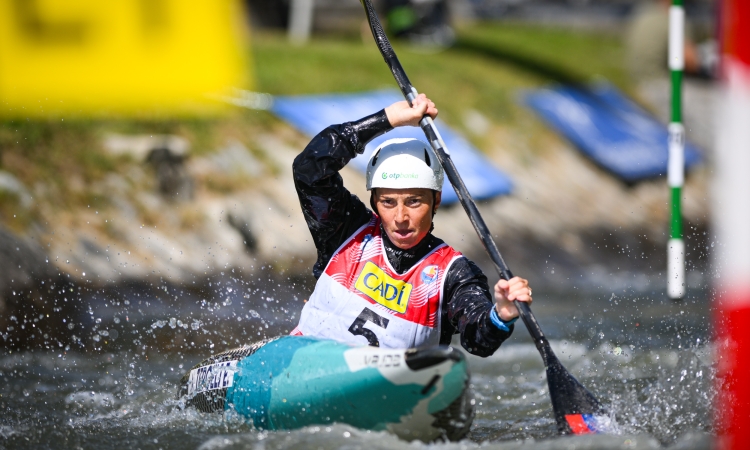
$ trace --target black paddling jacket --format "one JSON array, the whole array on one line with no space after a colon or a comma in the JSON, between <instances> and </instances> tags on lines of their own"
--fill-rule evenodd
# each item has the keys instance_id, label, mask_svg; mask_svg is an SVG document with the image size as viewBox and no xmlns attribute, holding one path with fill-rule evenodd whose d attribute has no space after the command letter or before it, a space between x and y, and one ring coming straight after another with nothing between
<instances>
[{"instance_id":1,"label":"black paddling jacket","mask_svg":"<svg viewBox=\"0 0 750 450\"><path fill-rule=\"evenodd\" d=\"M371 219L372 213L358 197L352 194L344 187L342 178L338 173L356 154L362 154L368 141L392 129L384 110L358 121L330 126L318 134L295 159L293 166L293 176L303 213L318 252L318 257L313 269L314 277L319 278L335 251L357 230ZM494 305L487 279L475 263L462 256L452 264L445 278L442 312L440 345L449 345L453 334L460 333L462 346L471 353L483 357L493 354L513 331L513 325L509 325L509 331L502 330L491 322L490 313ZM390 263L398 273L404 273L436 246L444 242L430 233L416 246L407 250L400 249L390 242L386 233L382 233L383 242Z\"/></svg>"}]
</instances>

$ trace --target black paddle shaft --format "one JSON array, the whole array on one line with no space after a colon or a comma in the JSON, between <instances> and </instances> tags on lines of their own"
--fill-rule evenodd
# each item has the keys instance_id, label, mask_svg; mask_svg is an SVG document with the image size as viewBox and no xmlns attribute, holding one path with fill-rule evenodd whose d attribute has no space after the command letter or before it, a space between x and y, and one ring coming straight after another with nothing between
<instances>
[{"instance_id":1,"label":"black paddle shaft","mask_svg":"<svg viewBox=\"0 0 750 450\"><path fill-rule=\"evenodd\" d=\"M494 241L486 224L480 214L473 199L465 186L431 117L426 115L420 122L421 127L442 165L449 180L454 188L459 199L499 274L504 279L509 280L514 277L501 255ZM363 0L368 19L373 35L383 57L390 69L401 91L410 105L417 95L416 89L412 86L385 33L370 0ZM529 307L522 302L516 302L521 316L535 341L546 340Z\"/></svg>"},{"instance_id":2,"label":"black paddle shaft","mask_svg":"<svg viewBox=\"0 0 750 450\"><path fill-rule=\"evenodd\" d=\"M548 383L559 432L565 434L572 432L565 418L568 414L584 414L603 413L603 409L597 399L576 380L562 365L553 352L528 304L516 301L515 304L543 359L547 373ZM508 280L514 277L503 259L474 201L463 182L431 117L425 115L420 122L421 127L444 169L449 180L501 278ZM384 31L370 0L362 0L374 39L386 63L390 69L404 96L410 105L417 95L417 91L411 84L392 47Z\"/></svg>"}]
</instances>

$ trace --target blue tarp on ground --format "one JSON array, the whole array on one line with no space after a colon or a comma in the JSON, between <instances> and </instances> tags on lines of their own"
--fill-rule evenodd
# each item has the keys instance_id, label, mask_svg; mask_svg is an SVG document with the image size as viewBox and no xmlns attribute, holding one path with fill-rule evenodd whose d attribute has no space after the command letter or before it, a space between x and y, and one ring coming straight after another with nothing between
<instances>
[{"instance_id":1,"label":"blue tarp on ground","mask_svg":"<svg viewBox=\"0 0 750 450\"><path fill-rule=\"evenodd\" d=\"M395 90L382 90L355 94L340 94L301 96L275 97L271 111L278 116L309 136L315 135L330 125L360 119L404 98ZM509 194L512 190L512 183L506 175L497 169L466 140L438 119L437 126L450 152L453 162L472 196L477 199L484 199ZM383 141L393 138L416 138L426 140L422 131L419 127L399 127L369 142L363 155L357 157L349 164L364 173L371 154ZM446 176L443 194L443 203L457 203L458 199Z\"/></svg>"},{"instance_id":2,"label":"blue tarp on ground","mask_svg":"<svg viewBox=\"0 0 750 450\"><path fill-rule=\"evenodd\" d=\"M589 91L566 86L530 91L524 94L523 102L543 118L546 122L572 142L587 156L602 167L631 184L641 180L666 175L668 158L668 132L665 126L649 115L609 84L602 83L594 86ZM701 155L697 147L687 142L685 148L685 164L687 169L701 162Z\"/></svg>"}]
</instances>

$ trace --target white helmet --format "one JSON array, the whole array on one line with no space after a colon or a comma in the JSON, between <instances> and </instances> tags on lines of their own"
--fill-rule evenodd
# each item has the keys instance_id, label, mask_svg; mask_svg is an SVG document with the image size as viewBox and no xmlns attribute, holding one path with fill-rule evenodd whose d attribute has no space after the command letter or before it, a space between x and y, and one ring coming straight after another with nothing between
<instances>
[{"instance_id":1,"label":"white helmet","mask_svg":"<svg viewBox=\"0 0 750 450\"><path fill-rule=\"evenodd\" d=\"M374 151L367 166L366 179L367 191L376 188L392 188L396 189L419 188L425 188L441 192L443 187L444 171L431 147L420 140L399 138L387 140Z\"/></svg>"}]
</instances>

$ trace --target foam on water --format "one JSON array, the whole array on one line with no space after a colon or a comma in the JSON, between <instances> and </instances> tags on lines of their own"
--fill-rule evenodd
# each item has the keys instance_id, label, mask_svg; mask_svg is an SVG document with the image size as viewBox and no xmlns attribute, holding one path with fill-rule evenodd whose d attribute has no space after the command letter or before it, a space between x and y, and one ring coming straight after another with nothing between
<instances>
[{"instance_id":1,"label":"foam on water","mask_svg":"<svg viewBox=\"0 0 750 450\"><path fill-rule=\"evenodd\" d=\"M711 430L711 406L715 395L714 376L710 345L677 350L624 348L605 341L590 351L584 345L561 341L552 341L552 347L570 372L575 376L606 405L616 423L618 432L629 435L648 434L666 446L679 441L682 435L695 431L705 434ZM499 355L484 359L469 357L477 403L477 415L471 436L473 440L520 439L531 436L541 438L555 434L555 426L549 401L544 368L533 344L505 345ZM698 448L707 442L706 438L693 442Z\"/></svg>"},{"instance_id":2,"label":"foam on water","mask_svg":"<svg viewBox=\"0 0 750 450\"><path fill-rule=\"evenodd\" d=\"M712 348L677 322L669 330L659 322L647 323L642 317L634 318L631 304L624 315L620 310L589 317L576 312L548 314L537 308L537 317L551 336L564 336L568 339L551 339L552 348L565 367L612 411L622 435L557 437L542 359L521 325L496 354L488 358L468 357L478 413L468 439L458 443L407 443L385 433L364 431L341 425L276 432L259 431L234 414L216 415L199 413L174 397L179 378L193 365L209 355L233 346L237 339L249 344L259 335L287 331L289 324L275 317L288 317L286 304L268 300L249 308L238 299L231 304L221 305L221 317L215 316L216 304L195 317L161 311L136 323L119 322L118 347L108 352L102 350L27 352L4 353L0 358L0 447L51 448L69 447L108 448L199 448L207 449L256 448L321 448L456 449L487 448L537 450L557 448L690 449L709 448L711 431L710 412L715 393ZM687 311L679 320L705 324L704 310L692 311L683 305L658 304L659 312L648 312L648 316L669 318L670 308ZM201 344L194 336L211 338ZM639 306L641 317L647 313L645 306ZM274 320L282 326L267 328Z\"/></svg>"},{"instance_id":3,"label":"foam on water","mask_svg":"<svg viewBox=\"0 0 750 450\"><path fill-rule=\"evenodd\" d=\"M179 443L205 449L260 448L420 448L462 449L471 448L525 449L572 448L615 448L654 449L671 444L677 448L698 448L708 442L707 410L710 405L713 373L706 361L706 348L675 351L633 351L627 356L610 353L608 344L589 351L580 345L555 342L559 354L570 353L572 363L589 376L573 372L611 406L625 435L556 438L543 366L531 353L537 350L528 344L506 345L507 355L492 357L472 366L478 413L470 438L460 443L407 443L385 433L369 432L342 425L314 427L285 432L258 431L234 414L211 415L184 408L182 402L174 398L173 384L178 375L166 371L170 361L155 363L143 361L140 369L134 372L127 360L116 363L118 355L62 360L55 355L23 354L0 359L4 377L23 368L26 384L15 378L11 384L22 386L20 396L9 396L6 387L3 398L19 407L23 402L12 401L19 397L38 405L44 397L52 407L35 411L17 411L13 424L2 424L0 436L6 444L34 443L37 448L55 448L59 438L68 443L96 442L102 448L118 448L120 441L134 442L141 446L175 445ZM41 380L47 371L62 371L57 391L51 392ZM84 382L77 378L78 371L100 374L102 368L113 376L109 382L93 378ZM40 433L34 428L41 416L49 416L46 433ZM638 370L623 376L623 369L635 366ZM693 438L685 440L686 433L693 433ZM635 377L636 372L646 377Z\"/></svg>"},{"instance_id":4,"label":"foam on water","mask_svg":"<svg viewBox=\"0 0 750 450\"><path fill-rule=\"evenodd\" d=\"M18 432L15 428L10 426L0 425L0 438L6 439L15 434Z\"/></svg>"}]
</instances>

